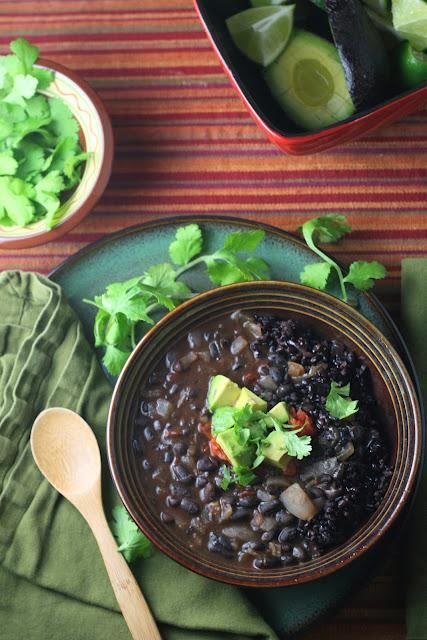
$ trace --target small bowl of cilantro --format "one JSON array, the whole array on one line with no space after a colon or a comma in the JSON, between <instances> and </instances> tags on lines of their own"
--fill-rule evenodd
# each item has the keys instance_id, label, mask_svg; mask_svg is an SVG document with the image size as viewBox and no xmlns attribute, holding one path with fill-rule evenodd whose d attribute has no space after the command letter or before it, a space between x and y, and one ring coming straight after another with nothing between
<instances>
[{"instance_id":1,"label":"small bowl of cilantro","mask_svg":"<svg viewBox=\"0 0 427 640\"><path fill-rule=\"evenodd\" d=\"M106 110L96 93L75 73L56 63L39 58L39 49L22 37L10 43L10 54L0 56L0 248L23 248L41 244L59 237L80 222L91 210L103 192L110 176L113 152L113 139L111 125Z\"/></svg>"}]
</instances>

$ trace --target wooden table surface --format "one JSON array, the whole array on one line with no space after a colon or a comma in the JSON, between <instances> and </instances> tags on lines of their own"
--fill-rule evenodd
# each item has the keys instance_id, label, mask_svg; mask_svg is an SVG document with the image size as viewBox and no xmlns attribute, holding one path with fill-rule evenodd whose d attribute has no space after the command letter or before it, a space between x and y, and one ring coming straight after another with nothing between
<instances>
[{"instance_id":1,"label":"wooden table surface","mask_svg":"<svg viewBox=\"0 0 427 640\"><path fill-rule=\"evenodd\" d=\"M354 232L333 251L344 264L358 259L379 260L387 265L388 277L375 289L395 318L399 318L400 262L403 257L427 255L427 111L416 113L361 140L316 156L286 157L270 144L257 128L234 93L199 24L190 0L46 0L42 3L25 0L1 1L0 6L0 44L4 53L11 38L24 35L40 47L43 56L55 60L79 72L99 92L112 119L116 150L111 181L102 199L86 220L58 241L29 250L0 250L0 269L24 269L46 273L77 250L107 233L148 220L178 214L228 214L259 220L294 232L303 221L322 212L341 212L347 215ZM329 640L336 637L351 640L404 640L404 603L397 553L368 585L346 603L345 607L301 637L305 640Z\"/></svg>"}]
</instances>

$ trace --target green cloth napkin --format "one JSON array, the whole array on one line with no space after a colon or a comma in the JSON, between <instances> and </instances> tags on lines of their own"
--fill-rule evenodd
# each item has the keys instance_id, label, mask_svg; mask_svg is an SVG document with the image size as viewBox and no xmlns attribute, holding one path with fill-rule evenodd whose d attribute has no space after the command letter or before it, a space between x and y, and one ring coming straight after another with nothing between
<instances>
[{"instance_id":1,"label":"green cloth napkin","mask_svg":"<svg viewBox=\"0 0 427 640\"><path fill-rule=\"evenodd\" d=\"M405 557L406 579L406 622L407 640L427 640L427 550L426 543L427 521L427 470L425 466L423 473L418 494L408 528L408 536ZM427 259L404 259L402 263L402 316L406 334L407 344L412 355L419 378L425 411L427 408Z\"/></svg>"},{"instance_id":2,"label":"green cloth napkin","mask_svg":"<svg viewBox=\"0 0 427 640\"><path fill-rule=\"evenodd\" d=\"M104 454L106 418L111 391L82 332L82 328L57 285L36 274L17 272L0 273L0 630L0 637L6 640L106 640L128 640L130 635L118 608L93 536L79 513L44 480L33 462L29 444L30 429L37 414L45 407L62 406L75 410L92 425ZM132 568L160 625L164 640L245 640L251 638L271 640L278 638L238 589L197 576L156 551L153 557L135 564ZM104 455L104 497L107 518L116 499L109 477Z\"/></svg>"}]
</instances>

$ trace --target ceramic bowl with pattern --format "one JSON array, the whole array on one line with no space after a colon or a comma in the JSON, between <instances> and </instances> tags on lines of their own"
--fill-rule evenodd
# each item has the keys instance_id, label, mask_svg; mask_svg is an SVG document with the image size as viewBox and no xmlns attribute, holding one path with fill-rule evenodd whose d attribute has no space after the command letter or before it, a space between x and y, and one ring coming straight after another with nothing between
<instances>
[{"instance_id":1,"label":"ceramic bowl with pattern","mask_svg":"<svg viewBox=\"0 0 427 640\"><path fill-rule=\"evenodd\" d=\"M114 145L112 129L109 117L104 105L95 91L75 72L57 63L40 58L36 66L54 71L55 77L50 86L42 92L45 96L58 98L65 102L78 122L80 129L80 144L83 149L92 153L83 166L81 179L79 183L61 204L63 215L58 224L51 229L47 229L43 219L26 226L0 226L0 248L26 248L46 243L60 237L75 226L88 215L104 192L111 173Z\"/></svg>"},{"instance_id":2,"label":"ceramic bowl with pattern","mask_svg":"<svg viewBox=\"0 0 427 640\"><path fill-rule=\"evenodd\" d=\"M398 354L382 333L353 307L325 293L295 283L270 281L237 284L204 292L167 314L143 337L131 355L116 384L110 408L107 431L107 447L112 475L120 496L135 522L160 550L193 571L220 581L247 586L272 587L296 584L327 576L363 555L388 533L403 511L414 488L421 457L422 421L418 399L411 378ZM237 383L251 379L252 391L260 393L254 381L266 366L274 368L288 366L276 391L261 391L272 405L289 392L289 376L296 376L289 402L289 412L304 406L314 417L317 432L312 431L312 440L322 437L321 451L290 482L288 470L264 470L253 482L256 486L233 485L224 487L220 476L226 472L215 459L218 452L207 439L206 424L210 420L204 401L214 371L224 373ZM338 519L348 503L341 498L354 490L348 479L358 468L360 497L365 495L364 484L368 474L359 472L366 452L372 456L369 469L377 469L381 455L374 441L380 430L387 445L386 482L365 515L349 533L319 553L313 552L312 538L302 539L309 530L322 542L324 519L334 511ZM344 421L335 422L332 431L325 431L325 392L310 391L316 384L311 376L324 376L325 367L339 372L351 360L356 376L365 376L368 399L360 400L360 416L351 427ZM236 334L240 340L244 332L231 323L249 321L248 330L253 331L249 317L262 324L266 315L296 324L318 336L318 346L293 338L287 343L294 354L302 349L306 369L291 374L284 344L278 350L270 340L251 345L244 362L235 367L230 360ZM320 498L323 503L315 517L297 511L282 492L289 482ZM353 451L347 447L347 461L335 467L343 449L328 437L338 438L347 430L355 428ZM314 466L324 457L335 468ZM311 478L327 483L320 492ZM291 557L297 545L303 558ZM310 358L324 348L326 356ZM200 340L188 356L188 346ZM302 542L295 546L295 536L301 535ZM250 539L241 541L242 530ZM331 454L330 446L339 447ZM198 368L193 376L191 366ZM366 393L359 388L360 398Z\"/></svg>"}]
</instances>

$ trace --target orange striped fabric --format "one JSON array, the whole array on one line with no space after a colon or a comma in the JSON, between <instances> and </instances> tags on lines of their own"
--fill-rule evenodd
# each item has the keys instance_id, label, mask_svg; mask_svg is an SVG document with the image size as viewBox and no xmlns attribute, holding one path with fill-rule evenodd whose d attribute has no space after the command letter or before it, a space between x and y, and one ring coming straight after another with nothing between
<instances>
[{"instance_id":1,"label":"orange striped fabric","mask_svg":"<svg viewBox=\"0 0 427 640\"><path fill-rule=\"evenodd\" d=\"M388 266L388 278L377 287L380 297L398 317L401 258L427 254L427 111L420 112L354 143L312 157L286 157L272 146L251 120L229 84L197 20L191 0L12 0L1 0L0 5L0 46L3 53L12 37L26 36L39 46L45 58L51 58L81 73L101 95L111 116L116 140L116 154L110 184L98 205L87 219L57 242L26 250L0 250L0 269L18 268L46 273L83 246L115 230L149 220L179 214L227 213L273 224L293 232L305 219L321 212L335 211L346 213L355 232L332 251L344 263L357 259L378 259ZM305 635L304 640L329 640L331 636L355 640L401 640L404 636L402 600L396 566L391 566L333 617Z\"/></svg>"}]
</instances>

